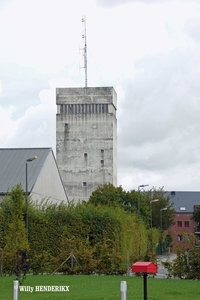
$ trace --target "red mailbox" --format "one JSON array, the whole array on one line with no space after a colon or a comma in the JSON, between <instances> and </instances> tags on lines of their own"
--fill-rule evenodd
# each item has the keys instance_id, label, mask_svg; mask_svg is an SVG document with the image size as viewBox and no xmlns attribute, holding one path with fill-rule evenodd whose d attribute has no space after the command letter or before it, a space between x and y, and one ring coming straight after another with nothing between
<instances>
[{"instance_id":1,"label":"red mailbox","mask_svg":"<svg viewBox=\"0 0 200 300\"><path fill-rule=\"evenodd\" d=\"M132 272L141 273L157 273L157 267L154 263L150 262L137 262L132 265Z\"/></svg>"},{"instance_id":2,"label":"red mailbox","mask_svg":"<svg viewBox=\"0 0 200 300\"><path fill-rule=\"evenodd\" d=\"M137 262L132 265L132 272L139 273L143 273L144 290L144 300L147 300L147 274L150 273L157 273L157 267L154 263L150 262Z\"/></svg>"}]
</instances>

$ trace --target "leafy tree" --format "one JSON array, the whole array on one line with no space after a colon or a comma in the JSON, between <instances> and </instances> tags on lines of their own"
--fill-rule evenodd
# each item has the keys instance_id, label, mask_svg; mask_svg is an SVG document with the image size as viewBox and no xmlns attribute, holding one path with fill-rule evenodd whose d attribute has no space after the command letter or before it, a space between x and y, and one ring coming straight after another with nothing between
<instances>
[{"instance_id":1,"label":"leafy tree","mask_svg":"<svg viewBox=\"0 0 200 300\"><path fill-rule=\"evenodd\" d=\"M98 206L96 205L120 206L121 197L123 190L121 186L119 187L115 187L110 183L102 185L101 185L94 191L92 193L89 199L88 203Z\"/></svg>"},{"instance_id":2,"label":"leafy tree","mask_svg":"<svg viewBox=\"0 0 200 300\"><path fill-rule=\"evenodd\" d=\"M200 224L200 206L196 206L193 212L191 219Z\"/></svg>"},{"instance_id":3,"label":"leafy tree","mask_svg":"<svg viewBox=\"0 0 200 300\"><path fill-rule=\"evenodd\" d=\"M96 205L105 205L115 207L121 207L125 211L129 213L134 214L140 217L146 223L147 227L151 227L151 205L152 207L152 226L156 228L161 228L161 209L166 208L166 210L162 210L162 229L163 231L171 227L174 222L175 211L173 207L173 203L170 201L170 197L165 197L163 188L157 189L154 188L144 193L138 191L132 190L127 192L123 190L121 186L119 187L115 187L110 183L98 187L92 194L90 198L88 203ZM156 199L160 200L151 204L151 201ZM140 210L140 212L137 211Z\"/></svg>"},{"instance_id":4,"label":"leafy tree","mask_svg":"<svg viewBox=\"0 0 200 300\"><path fill-rule=\"evenodd\" d=\"M17 258L16 265L14 272L17 277L18 281L19 279L19 284L21 285L26 277L26 275L29 269L29 263L28 254L26 250L18 250L16 254Z\"/></svg>"},{"instance_id":5,"label":"leafy tree","mask_svg":"<svg viewBox=\"0 0 200 300\"><path fill-rule=\"evenodd\" d=\"M200 248L196 247L195 246L196 239L194 234L193 234L188 237L185 233L184 237L183 244L181 247L177 247L177 251L176 252L177 256L172 262L168 262L163 265L168 269L169 273L169 277L173 276L182 279L200 279L200 267L199 263L200 257ZM188 246L188 242L189 244L189 249Z\"/></svg>"},{"instance_id":6,"label":"leafy tree","mask_svg":"<svg viewBox=\"0 0 200 300\"><path fill-rule=\"evenodd\" d=\"M10 274L15 273L19 280L21 284L28 268L27 262L27 258L25 254L29 248L29 245L27 240L26 233L24 218L24 193L22 189L21 185L16 185L7 196L3 201L4 202L1 208L5 208L9 207L10 212L4 210L4 214L1 210L2 215L4 215L7 224L5 213L7 212L7 219L9 220L9 224L5 226L5 231L6 237L5 235L4 257L4 268L5 268L4 272L6 271ZM22 281L20 278L22 270L23 272Z\"/></svg>"},{"instance_id":7,"label":"leafy tree","mask_svg":"<svg viewBox=\"0 0 200 300\"><path fill-rule=\"evenodd\" d=\"M150 226L151 212L151 206L152 208L152 227L159 228L161 229L161 222L162 224L162 231L166 230L174 224L175 211L173 207L174 202L171 202L170 197L165 197L165 193L163 189L163 188L156 189L154 188L147 192L146 197L146 203L148 207L149 211L149 224ZM151 201L157 199L158 201L151 204ZM164 208L166 208L166 210L160 210Z\"/></svg>"},{"instance_id":8,"label":"leafy tree","mask_svg":"<svg viewBox=\"0 0 200 300\"><path fill-rule=\"evenodd\" d=\"M145 217L148 218L148 212L144 198L139 192L134 190L128 191L123 190L121 186L117 187L115 187L110 183L99 186L92 194L88 202L89 204L100 205L105 205L113 207L120 207L125 211L129 213L133 213L138 214L138 203L140 200L140 209L141 217Z\"/></svg>"},{"instance_id":9,"label":"leafy tree","mask_svg":"<svg viewBox=\"0 0 200 300\"><path fill-rule=\"evenodd\" d=\"M143 194L138 191L132 190L130 191L123 191L123 194L122 192L120 203L123 209L127 212L134 213L139 216L138 211L140 205L140 215L143 219L147 214L146 205Z\"/></svg>"}]
</instances>

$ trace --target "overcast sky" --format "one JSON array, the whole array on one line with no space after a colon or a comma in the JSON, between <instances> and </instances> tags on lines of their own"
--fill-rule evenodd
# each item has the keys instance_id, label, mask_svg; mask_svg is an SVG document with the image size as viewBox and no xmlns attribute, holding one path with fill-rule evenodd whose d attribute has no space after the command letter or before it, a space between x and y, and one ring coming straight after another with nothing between
<instances>
[{"instance_id":1,"label":"overcast sky","mask_svg":"<svg viewBox=\"0 0 200 300\"><path fill-rule=\"evenodd\" d=\"M83 56L79 49L83 47L82 35L83 29L82 16L86 15L88 58L88 86L113 86L118 94L118 184L127 190L136 189L142 184L149 184L149 188L153 187L162 187L166 190L200 190L200 1L190 0L68 0L0 0L0 144L0 148L35 147L52 147L55 154L56 142L56 122L55 87L66 87L84 86Z\"/></svg>"}]
</instances>

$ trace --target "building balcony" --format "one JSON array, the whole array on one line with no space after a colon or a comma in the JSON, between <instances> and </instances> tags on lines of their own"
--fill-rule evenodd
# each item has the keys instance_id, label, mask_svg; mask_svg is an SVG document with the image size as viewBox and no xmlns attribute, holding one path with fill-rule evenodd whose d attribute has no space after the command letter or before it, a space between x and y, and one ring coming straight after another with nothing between
<instances>
[{"instance_id":1,"label":"building balcony","mask_svg":"<svg viewBox=\"0 0 200 300\"><path fill-rule=\"evenodd\" d=\"M200 226L196 227L194 231L195 235L200 235Z\"/></svg>"}]
</instances>

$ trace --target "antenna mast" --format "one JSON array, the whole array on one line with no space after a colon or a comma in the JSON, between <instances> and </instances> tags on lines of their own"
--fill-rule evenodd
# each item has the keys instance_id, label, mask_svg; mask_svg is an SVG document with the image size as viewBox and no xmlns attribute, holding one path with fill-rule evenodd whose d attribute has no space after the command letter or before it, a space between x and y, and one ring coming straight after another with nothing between
<instances>
[{"instance_id":1,"label":"antenna mast","mask_svg":"<svg viewBox=\"0 0 200 300\"><path fill-rule=\"evenodd\" d=\"M84 15L82 18L82 22L85 24L83 24L84 26L84 30L82 36L82 37L84 40L84 46L83 51L84 61L85 77L85 87L87 87L87 50L86 35L86 18Z\"/></svg>"}]
</instances>

